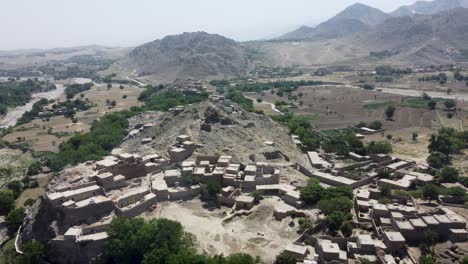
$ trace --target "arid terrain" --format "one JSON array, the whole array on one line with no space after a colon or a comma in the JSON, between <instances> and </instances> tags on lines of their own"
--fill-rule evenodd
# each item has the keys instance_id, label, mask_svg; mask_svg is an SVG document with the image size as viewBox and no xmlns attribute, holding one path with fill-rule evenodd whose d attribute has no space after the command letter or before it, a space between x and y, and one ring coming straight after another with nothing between
<instances>
[{"instance_id":1,"label":"arid terrain","mask_svg":"<svg viewBox=\"0 0 468 264\"><path fill-rule=\"evenodd\" d=\"M341 8L331 17L313 26L308 23L274 38L245 41L201 31L162 36L147 32L134 47L114 47L94 45L63 48L0 51L0 263L166 263L234 264L349 263L446 263L467 264L468 255L468 0L417 1L388 11L359 3ZM133 35L125 35L127 17L121 17L119 37L131 39ZM209 10L217 15L217 21L233 19Z\"/></svg>"}]
</instances>

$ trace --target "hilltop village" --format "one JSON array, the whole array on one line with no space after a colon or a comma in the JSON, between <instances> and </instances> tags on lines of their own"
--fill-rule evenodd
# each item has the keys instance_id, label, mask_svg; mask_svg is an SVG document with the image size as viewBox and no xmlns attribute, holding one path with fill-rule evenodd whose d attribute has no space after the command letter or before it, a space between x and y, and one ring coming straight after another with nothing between
<instances>
[{"instance_id":1,"label":"hilltop village","mask_svg":"<svg viewBox=\"0 0 468 264\"><path fill-rule=\"evenodd\" d=\"M274 139L262 143L271 151L264 153L265 161L241 162L228 153L222 154L200 154L197 150L205 147L189 135L173 136L168 148L157 151L151 150L145 155L124 152L120 149L115 149L114 154L95 162L87 162L66 170L60 178L49 187L42 200L50 215L61 215L55 222L50 243L58 262L69 263L96 261L102 252L108 237L107 230L114 217L132 218L158 211L171 204L181 204L208 199L215 202L217 210L223 210L219 220L224 224L249 217L262 207L264 202L273 204L273 213L267 217L279 223L302 225L304 221L314 220L314 224L300 233L276 250L295 258L300 263L353 263L365 259L373 263L418 263L418 256L412 248L427 240L426 236L428 229L440 241L448 241L443 253L437 253L449 259L457 259L464 254L462 250L468 241L467 221L464 216L445 206L429 207L425 201L395 194L388 190L408 190L413 186L433 183L438 180L429 173L429 167L410 160L405 160L386 154L373 154L365 157L350 151L347 164L333 155L314 151L304 152L302 160L285 162L277 152L277 143ZM316 179L325 189L342 188L352 191L351 234L336 233L332 235L323 231L327 229L327 219L323 212L306 204L301 194L301 184L291 178L294 173L310 181ZM222 96L213 95L205 117L215 115L220 128L233 126L226 117L244 112ZM128 133L127 140L138 142L144 147L153 143L155 137L147 137L160 121L153 118L154 122L144 123ZM380 131L364 127L355 134L361 138ZM214 123L205 121L199 127L200 131L212 131ZM299 147L302 143L296 135L290 135L288 144ZM176 116L189 110L181 106L170 110L169 114ZM441 204L451 204L456 197L439 196ZM383 177L382 170L392 177Z\"/></svg>"},{"instance_id":2,"label":"hilltop village","mask_svg":"<svg viewBox=\"0 0 468 264\"><path fill-rule=\"evenodd\" d=\"M0 17L7 37L0 45L14 50L0 50L0 264L82 264L437 264L468 264L468 0L391 0L371 1L373 6L357 3L341 8L339 1L232 1L227 4L187 1L183 5L158 1L114 1L102 12L94 0L71 7L47 1L5 1L5 15ZM62 19L61 15L77 11L84 7L86 19ZM279 33L302 18L305 25L283 35ZM120 35L134 47L115 46ZM135 42L153 35L162 37L139 45ZM29 31L47 26L38 36ZM217 28L219 32L202 32L203 28ZM314 12L327 20L314 20ZM92 45L97 40L110 46ZM119 33L107 40L116 27ZM194 32L174 32L177 28ZM55 47L61 43L70 47Z\"/></svg>"}]
</instances>

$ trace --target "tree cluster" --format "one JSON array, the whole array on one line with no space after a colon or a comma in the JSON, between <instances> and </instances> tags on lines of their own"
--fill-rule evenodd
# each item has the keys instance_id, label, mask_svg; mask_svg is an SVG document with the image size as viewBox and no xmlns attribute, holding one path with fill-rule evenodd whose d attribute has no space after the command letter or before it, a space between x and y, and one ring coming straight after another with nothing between
<instances>
[{"instance_id":1,"label":"tree cluster","mask_svg":"<svg viewBox=\"0 0 468 264\"><path fill-rule=\"evenodd\" d=\"M247 254L238 253L226 257L222 255L211 256L198 254L195 247L195 237L191 234L185 231L182 225L178 222L162 218L156 219L146 222L141 218L127 219L118 217L113 219L108 230L109 237L105 245L104 258L104 263L135 263L154 264L158 263L163 264L184 264L188 263L205 264L254 264L261 263L260 257L255 258Z\"/></svg>"}]
</instances>

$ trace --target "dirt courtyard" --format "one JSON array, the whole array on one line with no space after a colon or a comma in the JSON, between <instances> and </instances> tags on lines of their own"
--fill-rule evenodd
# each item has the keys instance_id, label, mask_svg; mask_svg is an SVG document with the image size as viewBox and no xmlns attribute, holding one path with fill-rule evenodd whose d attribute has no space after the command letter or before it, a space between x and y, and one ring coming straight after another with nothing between
<instances>
[{"instance_id":1,"label":"dirt courtyard","mask_svg":"<svg viewBox=\"0 0 468 264\"><path fill-rule=\"evenodd\" d=\"M296 240L300 236L297 232L298 227L297 218L293 227L289 226L291 218L285 218L281 222L274 219L273 214L275 206L279 206L291 209L295 208L285 204L277 197L267 197L254 207L251 215L247 216L237 217L230 221L224 223L222 220L231 209L227 207L215 208L217 207L208 207L205 203L198 199L184 202L166 202L158 204L158 208L151 212L146 212L140 216L146 219L161 218L166 218L179 221L187 231L196 235L199 246L202 251L211 254L222 254L226 255L238 252L243 252L248 253L254 256L260 256L267 263L272 263L276 256L289 244Z\"/></svg>"}]
</instances>

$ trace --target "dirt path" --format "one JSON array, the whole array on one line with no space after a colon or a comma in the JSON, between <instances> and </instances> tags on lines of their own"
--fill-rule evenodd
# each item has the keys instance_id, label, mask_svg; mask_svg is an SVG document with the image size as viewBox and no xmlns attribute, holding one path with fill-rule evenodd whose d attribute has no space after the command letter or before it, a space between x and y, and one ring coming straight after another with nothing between
<instances>
[{"instance_id":1,"label":"dirt path","mask_svg":"<svg viewBox=\"0 0 468 264\"><path fill-rule=\"evenodd\" d=\"M28 103L22 106L19 106L9 111L5 117L0 121L0 128L7 128L13 126L15 126L19 118L26 112L31 110L34 104L43 98L50 100L55 99L59 97L63 94L65 89L64 85L60 84L56 84L56 89L48 92L37 93L32 95L32 100Z\"/></svg>"},{"instance_id":2,"label":"dirt path","mask_svg":"<svg viewBox=\"0 0 468 264\"><path fill-rule=\"evenodd\" d=\"M429 96L434 98L453 99L461 101L468 101L468 93L458 92L453 92L449 94L448 94L444 92L433 91L423 91L414 89L393 88L383 87L376 87L376 90L378 90L382 92L387 93L405 96L420 97L422 94L424 92L429 95ZM356 86L347 84L345 85L335 85L338 87L342 86L343 87L358 89L362 89L363 88Z\"/></svg>"},{"instance_id":3,"label":"dirt path","mask_svg":"<svg viewBox=\"0 0 468 264\"><path fill-rule=\"evenodd\" d=\"M275 104L267 102L264 102L264 101L260 103L257 102L255 98L250 97L244 94L245 97L249 99L253 100L254 104L265 104L270 105L272 110L278 113L282 114L282 112L276 108Z\"/></svg>"}]
</instances>

